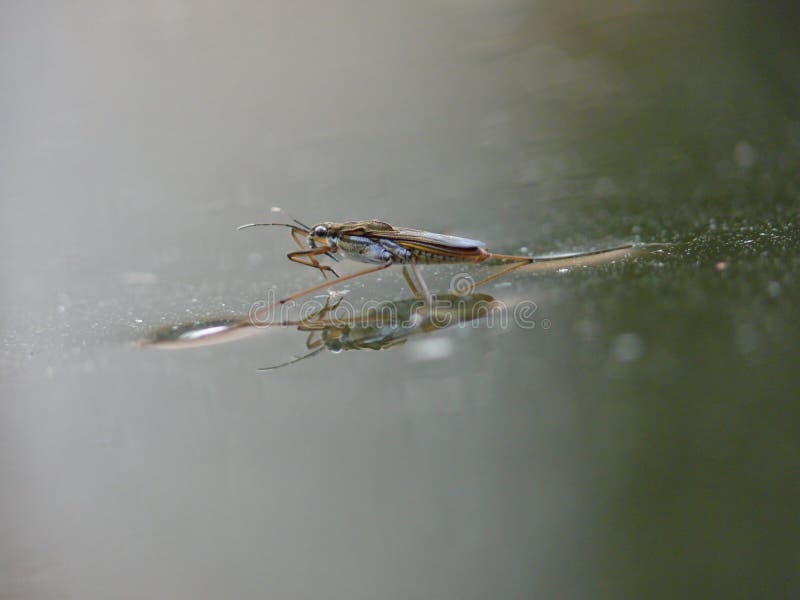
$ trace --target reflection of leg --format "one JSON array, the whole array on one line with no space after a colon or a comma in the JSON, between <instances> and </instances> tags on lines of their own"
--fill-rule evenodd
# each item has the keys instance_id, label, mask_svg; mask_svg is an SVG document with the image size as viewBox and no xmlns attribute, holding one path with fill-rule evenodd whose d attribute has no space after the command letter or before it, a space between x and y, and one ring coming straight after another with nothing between
<instances>
[{"instance_id":1,"label":"reflection of leg","mask_svg":"<svg viewBox=\"0 0 800 600\"><path fill-rule=\"evenodd\" d=\"M393 263L391 261L375 267L371 267L355 273L341 277L334 282L326 282L311 287L296 293L290 295L276 302L259 312L256 316L257 319L259 314L276 305L284 304L289 301L326 288L332 285L342 283L346 281L354 279L367 274L385 269L391 266Z\"/></svg>"},{"instance_id":2,"label":"reflection of leg","mask_svg":"<svg viewBox=\"0 0 800 600\"><path fill-rule=\"evenodd\" d=\"M499 258L509 260L514 260L518 262L500 270L500 271L479 281L472 286L473 289L508 273L525 265L532 263L534 259L501 255L492 255L492 258Z\"/></svg>"},{"instance_id":3,"label":"reflection of leg","mask_svg":"<svg viewBox=\"0 0 800 600\"><path fill-rule=\"evenodd\" d=\"M343 299L342 297L337 298L332 304L329 296L320 310L303 319L298 326L298 330L305 331L318 331L331 323L331 321L323 321L324 317L337 309Z\"/></svg>"},{"instance_id":4,"label":"reflection of leg","mask_svg":"<svg viewBox=\"0 0 800 600\"><path fill-rule=\"evenodd\" d=\"M266 371L273 370L296 363L300 361L315 355L325 349L325 344L320 344L313 350L302 356L296 357L289 361L283 363L268 367L263 367L256 370L260 371Z\"/></svg>"},{"instance_id":5,"label":"reflection of leg","mask_svg":"<svg viewBox=\"0 0 800 600\"><path fill-rule=\"evenodd\" d=\"M416 259L412 257L411 262L411 266L415 276L419 284L427 306L431 310L433 305L432 301L432 297L425 281L419 269L418 268Z\"/></svg>"},{"instance_id":6,"label":"reflection of leg","mask_svg":"<svg viewBox=\"0 0 800 600\"><path fill-rule=\"evenodd\" d=\"M314 339L315 334L317 334L320 332L317 330L312 330L309 334L306 339L306 347L310 350L314 349L320 345L325 340L321 337L321 333L319 339L315 340Z\"/></svg>"}]
</instances>

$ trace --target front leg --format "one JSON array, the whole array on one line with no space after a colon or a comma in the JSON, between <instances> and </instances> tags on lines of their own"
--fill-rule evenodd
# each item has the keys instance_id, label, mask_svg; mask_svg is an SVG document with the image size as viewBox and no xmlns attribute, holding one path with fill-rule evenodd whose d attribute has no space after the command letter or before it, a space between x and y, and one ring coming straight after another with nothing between
<instances>
[{"instance_id":1,"label":"front leg","mask_svg":"<svg viewBox=\"0 0 800 600\"><path fill-rule=\"evenodd\" d=\"M292 261L302 265L312 267L318 269L322 273L324 278L327 279L326 272L331 272L337 279L339 276L334 269L328 266L320 264L315 258L317 255L324 254L333 250L327 246L321 246L321 247L293 252L287 254L287 258Z\"/></svg>"},{"instance_id":2,"label":"front leg","mask_svg":"<svg viewBox=\"0 0 800 600\"><path fill-rule=\"evenodd\" d=\"M332 268L328 267L323 268L313 255L309 255L308 257L309 263L297 260L289 256L290 260L306 266L312 266L320 270L326 280L327 278L324 272L329 271L333 273L336 278L338 275ZM303 231L293 228L291 234L293 240L300 250L305 252L310 249L303 244L304 239L301 234ZM334 252L336 248L328 248L329 252Z\"/></svg>"}]
</instances>

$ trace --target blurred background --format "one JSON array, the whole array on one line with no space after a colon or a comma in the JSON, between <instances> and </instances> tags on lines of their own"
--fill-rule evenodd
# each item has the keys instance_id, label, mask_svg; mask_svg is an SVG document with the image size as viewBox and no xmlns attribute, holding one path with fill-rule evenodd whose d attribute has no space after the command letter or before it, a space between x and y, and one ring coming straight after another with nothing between
<instances>
[{"instance_id":1,"label":"blurred background","mask_svg":"<svg viewBox=\"0 0 800 600\"><path fill-rule=\"evenodd\" d=\"M0 598L266 598L799 597L800 591L799 241L800 171L800 11L795 3L482 0L289 2L182 0L39 2L4 0L0 13ZM507 304L535 301L535 328L454 327L385 351L327 352L273 373L255 370L304 352L305 333L276 329L229 345L169 352L137 347L135 342L157 328L196 319L242 314L268 293L285 294L319 282L319 274L285 260L293 246L284 230L234 230L244 222L293 218L312 223L370 218L483 240L496 252L535 253L589 250L629 242L669 242L668 252L603 266L501 279L482 290ZM351 302L408 296L395 269L345 285ZM427 268L425 277L433 290L444 289L456 270Z\"/></svg>"}]
</instances>

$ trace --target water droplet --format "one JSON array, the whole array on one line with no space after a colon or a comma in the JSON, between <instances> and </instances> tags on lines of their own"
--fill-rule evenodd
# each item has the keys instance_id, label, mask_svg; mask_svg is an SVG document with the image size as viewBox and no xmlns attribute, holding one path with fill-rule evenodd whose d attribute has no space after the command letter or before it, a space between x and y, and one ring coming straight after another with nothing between
<instances>
[{"instance_id":1,"label":"water droplet","mask_svg":"<svg viewBox=\"0 0 800 600\"><path fill-rule=\"evenodd\" d=\"M614 195L618 192L617 186L613 179L609 177L601 177L595 182L594 191L595 195L601 198L606 198Z\"/></svg>"},{"instance_id":2,"label":"water droplet","mask_svg":"<svg viewBox=\"0 0 800 600\"><path fill-rule=\"evenodd\" d=\"M123 285L151 285L156 283L158 278L156 273L142 272L125 272L120 275L120 280Z\"/></svg>"},{"instance_id":3,"label":"water droplet","mask_svg":"<svg viewBox=\"0 0 800 600\"><path fill-rule=\"evenodd\" d=\"M755 164L756 156L755 151L749 143L745 141L739 141L734 148L734 160L739 167L746 169L751 167Z\"/></svg>"},{"instance_id":4,"label":"water droplet","mask_svg":"<svg viewBox=\"0 0 800 600\"><path fill-rule=\"evenodd\" d=\"M645 348L644 342L640 335L636 333L623 333L616 337L613 342L611 351L614 358L621 362L632 362L638 359L644 354Z\"/></svg>"},{"instance_id":5,"label":"water droplet","mask_svg":"<svg viewBox=\"0 0 800 600\"><path fill-rule=\"evenodd\" d=\"M759 336L758 332L754 326L748 323L742 323L737 328L735 336L735 343L738 351L743 354L748 354L757 350L759 343Z\"/></svg>"},{"instance_id":6,"label":"water droplet","mask_svg":"<svg viewBox=\"0 0 800 600\"><path fill-rule=\"evenodd\" d=\"M449 357L453 352L453 342L447 338L435 338L420 341L416 344L410 347L414 359L421 362L426 361L440 360Z\"/></svg>"}]
</instances>

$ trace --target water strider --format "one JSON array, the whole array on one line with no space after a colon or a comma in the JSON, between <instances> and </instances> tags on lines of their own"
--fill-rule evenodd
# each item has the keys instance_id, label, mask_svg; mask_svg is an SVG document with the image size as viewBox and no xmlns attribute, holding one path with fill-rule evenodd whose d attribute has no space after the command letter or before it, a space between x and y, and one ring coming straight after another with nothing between
<instances>
[{"instance_id":1,"label":"water strider","mask_svg":"<svg viewBox=\"0 0 800 600\"><path fill-rule=\"evenodd\" d=\"M401 344L413 335L430 333L454 324L463 323L483 318L496 303L491 296L473 293L424 295L410 277L408 269L404 264L402 274L413 296L404 300L380 304L376 307L341 318L323 318L337 309L337 304L331 305L329 297L323 309L314 315L298 320L273 321L256 319L253 315L205 319L163 327L154 332L140 343L144 346L165 349L181 349L207 346L235 341L278 327L296 327L299 331L310 332L305 345L310 352L305 355L263 370L269 370L291 364L326 348L332 351L363 349L385 349ZM555 272L563 269L604 264L632 257L645 255L662 245L629 245L598 251L527 258L524 269L534 272ZM387 318L386 307L391 310Z\"/></svg>"},{"instance_id":2,"label":"water strider","mask_svg":"<svg viewBox=\"0 0 800 600\"><path fill-rule=\"evenodd\" d=\"M552 259L494 253L485 248L486 243L476 240L409 228L397 228L379 220L353 221L340 223L324 222L310 227L295 219L294 223L254 223L243 225L237 229L243 229L258 226L277 226L290 228L292 238L300 250L288 253L287 257L294 262L318 269L326 279L329 271L342 282L385 269L393 265L410 265L427 301L431 301L431 295L417 267L418 264L447 264L465 263L476 264L494 260L513 263L473 284L468 291L521 267L543 261L564 259L560 256ZM355 261L376 265L342 277L330 266L320 264L318 257L326 255L337 261L337 253ZM329 286L326 282L289 295L275 304L281 304ZM635 248L630 244L620 247L576 255L572 257L586 257Z\"/></svg>"}]
</instances>

